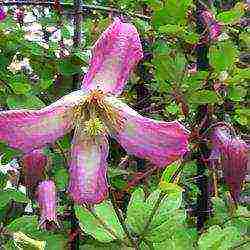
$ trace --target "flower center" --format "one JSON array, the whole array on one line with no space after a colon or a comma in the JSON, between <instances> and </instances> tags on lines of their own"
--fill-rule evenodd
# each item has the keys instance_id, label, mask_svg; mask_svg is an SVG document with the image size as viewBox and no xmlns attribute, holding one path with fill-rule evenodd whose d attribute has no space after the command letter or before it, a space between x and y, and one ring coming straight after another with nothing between
<instances>
[{"instance_id":1,"label":"flower center","mask_svg":"<svg viewBox=\"0 0 250 250\"><path fill-rule=\"evenodd\" d=\"M105 96L105 93L104 95L103 91L96 89L92 91L88 96L86 101L88 105L92 105L97 106L101 105Z\"/></svg>"},{"instance_id":2,"label":"flower center","mask_svg":"<svg viewBox=\"0 0 250 250\"><path fill-rule=\"evenodd\" d=\"M120 114L109 104L105 100L106 94L102 91L98 89L95 89L87 96L84 102L77 111L78 121L82 120L82 129L84 129L85 133L91 136L95 136L102 133L106 131L112 133L115 131L120 131L122 128L124 123L122 118Z\"/></svg>"}]
</instances>

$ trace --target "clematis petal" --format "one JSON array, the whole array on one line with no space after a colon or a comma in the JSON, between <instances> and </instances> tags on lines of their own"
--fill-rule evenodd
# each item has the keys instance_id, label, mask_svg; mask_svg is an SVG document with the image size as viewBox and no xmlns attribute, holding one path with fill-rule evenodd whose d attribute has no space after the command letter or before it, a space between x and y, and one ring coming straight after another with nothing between
<instances>
[{"instance_id":1,"label":"clematis petal","mask_svg":"<svg viewBox=\"0 0 250 250\"><path fill-rule=\"evenodd\" d=\"M26 153L27 153L37 148L41 148L48 143L52 143L59 138L68 132L73 128L75 121L75 111L80 103L85 97L85 93L80 90L67 95L50 105L40 110L13 110L0 112L0 139L6 142L10 146L21 150Z\"/></svg>"},{"instance_id":2,"label":"clematis petal","mask_svg":"<svg viewBox=\"0 0 250 250\"><path fill-rule=\"evenodd\" d=\"M247 173L247 165L249 161L250 163L248 152L249 150L247 145L244 141L240 139L235 136L231 135L231 132L229 128L225 126L219 126L214 128L211 138L212 144L213 146L211 155L215 150L219 151L222 169L223 171L223 175L232 195L237 202L240 196L241 185ZM210 156L210 160L213 160L213 157Z\"/></svg>"},{"instance_id":3,"label":"clematis petal","mask_svg":"<svg viewBox=\"0 0 250 250\"><path fill-rule=\"evenodd\" d=\"M127 152L141 158L147 159L160 167L163 167L180 158L188 151L188 141L189 133L178 121L170 122L158 121L141 116L135 111L124 103L114 97L106 97L105 101L110 105L112 105L123 121L123 125L120 131L116 129L113 133L114 137Z\"/></svg>"},{"instance_id":4,"label":"clematis petal","mask_svg":"<svg viewBox=\"0 0 250 250\"><path fill-rule=\"evenodd\" d=\"M91 90L99 88L105 92L109 92L113 94L119 95L122 91L131 71L142 57L143 55L142 48L138 32L134 26L128 23L123 23L117 18L104 32L93 47L92 54L92 58L90 62L90 67L83 81L82 88L86 88Z\"/></svg>"},{"instance_id":5,"label":"clematis petal","mask_svg":"<svg viewBox=\"0 0 250 250\"><path fill-rule=\"evenodd\" d=\"M108 143L107 139L105 135L98 135L94 137L89 137L83 133L74 136L73 140L73 144L71 154L71 162L69 171L70 173L69 191L70 195L74 201L79 204L83 204L86 203L91 204L95 204L99 203L104 200L107 195L108 191L108 185L106 177L107 167L108 148Z\"/></svg>"}]
</instances>

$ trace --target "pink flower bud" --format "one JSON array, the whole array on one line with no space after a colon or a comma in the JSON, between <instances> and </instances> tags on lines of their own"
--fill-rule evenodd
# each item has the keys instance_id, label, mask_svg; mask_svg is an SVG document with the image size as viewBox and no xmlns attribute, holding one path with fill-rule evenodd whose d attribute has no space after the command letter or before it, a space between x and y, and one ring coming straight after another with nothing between
<instances>
[{"instance_id":1,"label":"pink flower bud","mask_svg":"<svg viewBox=\"0 0 250 250\"><path fill-rule=\"evenodd\" d=\"M212 141L213 147L211 155L214 161L215 156L214 152L217 152L217 156L219 156L223 172L223 175L232 195L236 201L239 200L240 191L242 182L245 178L247 171L247 166L249 159L248 151L248 147L246 143L242 140L235 136L230 133L231 132L229 128L225 126L219 126L214 129L212 136Z\"/></svg>"},{"instance_id":2,"label":"pink flower bud","mask_svg":"<svg viewBox=\"0 0 250 250\"><path fill-rule=\"evenodd\" d=\"M6 17L6 13L3 8L3 7L0 6L0 21L3 21Z\"/></svg>"},{"instance_id":3,"label":"pink flower bud","mask_svg":"<svg viewBox=\"0 0 250 250\"><path fill-rule=\"evenodd\" d=\"M220 36L221 32L221 25L217 22L212 14L208 11L202 11L200 14L200 18L202 23L203 23L207 30L205 37L205 40L211 41L215 41Z\"/></svg>"},{"instance_id":4,"label":"pink flower bud","mask_svg":"<svg viewBox=\"0 0 250 250\"><path fill-rule=\"evenodd\" d=\"M23 164L23 173L24 177L23 184L27 187L33 189L37 187L38 182L42 180L44 173L44 171L47 165L48 161L48 156L44 155L42 150L40 149L36 149L38 150L33 150L31 153L25 154L22 160Z\"/></svg>"},{"instance_id":5,"label":"pink flower bud","mask_svg":"<svg viewBox=\"0 0 250 250\"><path fill-rule=\"evenodd\" d=\"M54 182L50 180L48 180L41 182L38 186L37 195L37 199L39 204L40 212L40 217L39 226L44 229L50 229L54 228L59 225L57 220L56 211L56 188Z\"/></svg>"}]
</instances>

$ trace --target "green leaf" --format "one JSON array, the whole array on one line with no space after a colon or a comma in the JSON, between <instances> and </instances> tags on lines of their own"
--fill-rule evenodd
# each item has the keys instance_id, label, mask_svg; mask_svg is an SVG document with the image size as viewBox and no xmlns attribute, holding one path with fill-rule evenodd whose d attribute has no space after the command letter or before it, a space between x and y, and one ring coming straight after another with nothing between
<instances>
[{"instance_id":1,"label":"green leaf","mask_svg":"<svg viewBox=\"0 0 250 250\"><path fill-rule=\"evenodd\" d=\"M175 162L171 164L172 165L167 166L162 175L161 180L167 183L173 182L173 178L180 165L178 162Z\"/></svg>"},{"instance_id":2,"label":"green leaf","mask_svg":"<svg viewBox=\"0 0 250 250\"><path fill-rule=\"evenodd\" d=\"M155 243L159 243L164 241L167 239L171 239L178 229L178 228L183 227L186 217L185 211L177 210L173 213L169 214L165 216L163 223L162 223L158 225L152 225L144 236L147 241Z\"/></svg>"},{"instance_id":3,"label":"green leaf","mask_svg":"<svg viewBox=\"0 0 250 250\"><path fill-rule=\"evenodd\" d=\"M179 34L184 31L183 27L179 26L181 25L169 24L165 24L167 25L160 26L158 30L159 30L160 33L173 34Z\"/></svg>"},{"instance_id":4,"label":"green leaf","mask_svg":"<svg viewBox=\"0 0 250 250\"><path fill-rule=\"evenodd\" d=\"M168 183L164 181L161 181L159 185L160 190L163 192L167 193L168 194L181 192L184 190L181 187L176 184L172 183Z\"/></svg>"},{"instance_id":5,"label":"green leaf","mask_svg":"<svg viewBox=\"0 0 250 250\"><path fill-rule=\"evenodd\" d=\"M183 77L185 66L186 60L185 62L185 57L180 53L175 53L172 51L173 53L163 54L163 53L156 55L152 62L155 67L155 69L156 77L163 81L166 80L172 82L181 82L182 77Z\"/></svg>"},{"instance_id":6,"label":"green leaf","mask_svg":"<svg viewBox=\"0 0 250 250\"><path fill-rule=\"evenodd\" d=\"M96 239L102 242L110 242L116 239L121 239L125 236L121 225L120 224L115 212L112 206L107 200L102 203L97 205L91 209L92 212L81 206L75 206L76 215L80 222L80 226L86 233L91 235Z\"/></svg>"},{"instance_id":7,"label":"green leaf","mask_svg":"<svg viewBox=\"0 0 250 250\"><path fill-rule=\"evenodd\" d=\"M1 200L0 207L1 208L5 206L11 201L13 200L14 201L24 203L28 203L29 201L29 200L24 194L19 191L12 189L4 189L6 190L1 190L0 193Z\"/></svg>"},{"instance_id":8,"label":"green leaf","mask_svg":"<svg viewBox=\"0 0 250 250\"><path fill-rule=\"evenodd\" d=\"M13 239L16 244L20 249L29 250L44 250L46 245L46 243L45 241L41 241L35 240L34 239L29 237L23 233L19 231L20 232L14 232L13 235Z\"/></svg>"},{"instance_id":9,"label":"green leaf","mask_svg":"<svg viewBox=\"0 0 250 250\"><path fill-rule=\"evenodd\" d=\"M132 250L135 248L126 247L125 249L119 242L109 243L102 243L95 241L93 242L88 243L90 244L85 244L79 247L81 248L78 249L83 250L122 250L120 249L128 250Z\"/></svg>"},{"instance_id":10,"label":"green leaf","mask_svg":"<svg viewBox=\"0 0 250 250\"><path fill-rule=\"evenodd\" d=\"M219 13L216 17L216 18L219 22L223 22L225 24L231 24L236 22L240 20L240 19L244 14L244 4L242 3L237 3L234 8L228 11L226 11Z\"/></svg>"},{"instance_id":11,"label":"green leaf","mask_svg":"<svg viewBox=\"0 0 250 250\"><path fill-rule=\"evenodd\" d=\"M16 232L20 231L27 235L27 236L37 240L44 241L46 241L46 246L45 250L59 250L66 249L67 247L67 235L57 233L53 232L45 232L44 230L40 230L38 226L38 217L36 216L23 216L17 219L16 219L7 226L6 228L10 230L11 231Z\"/></svg>"},{"instance_id":12,"label":"green leaf","mask_svg":"<svg viewBox=\"0 0 250 250\"><path fill-rule=\"evenodd\" d=\"M210 217L208 221L208 225L223 224L223 222L227 220L229 218L228 209L223 199L216 197L214 197L211 199L214 212L212 217Z\"/></svg>"},{"instance_id":13,"label":"green leaf","mask_svg":"<svg viewBox=\"0 0 250 250\"><path fill-rule=\"evenodd\" d=\"M60 189L66 189L68 184L69 176L68 171L64 168L62 168L57 170L54 177L55 179L56 186Z\"/></svg>"},{"instance_id":14,"label":"green leaf","mask_svg":"<svg viewBox=\"0 0 250 250\"><path fill-rule=\"evenodd\" d=\"M0 190L1 190L6 187L6 186L8 179L8 175L3 173L0 171ZM2 168L1 163L0 164L0 168Z\"/></svg>"},{"instance_id":15,"label":"green leaf","mask_svg":"<svg viewBox=\"0 0 250 250\"><path fill-rule=\"evenodd\" d=\"M194 44L198 42L199 40L199 35L196 33L190 31L186 31L181 34L181 35L184 40L188 43Z\"/></svg>"},{"instance_id":16,"label":"green leaf","mask_svg":"<svg viewBox=\"0 0 250 250\"><path fill-rule=\"evenodd\" d=\"M234 119L242 125L245 126L250 125L250 109L248 108L242 108L240 109L236 109L235 112L236 113L234 117Z\"/></svg>"},{"instance_id":17,"label":"green leaf","mask_svg":"<svg viewBox=\"0 0 250 250\"><path fill-rule=\"evenodd\" d=\"M152 206L145 203L145 196L144 191L140 188L138 188L132 193L129 204L127 210L127 216L126 223L130 225L130 226L134 232L139 234L142 232L146 225Z\"/></svg>"},{"instance_id":18,"label":"green leaf","mask_svg":"<svg viewBox=\"0 0 250 250\"><path fill-rule=\"evenodd\" d=\"M169 0L165 2L164 8L158 10L154 13L153 20L153 25L158 26L166 24L184 24L186 21L186 13L189 7L192 3L192 0L183 0L181 1Z\"/></svg>"},{"instance_id":19,"label":"green leaf","mask_svg":"<svg viewBox=\"0 0 250 250\"><path fill-rule=\"evenodd\" d=\"M9 108L14 109L39 109L46 106L45 105L38 97L37 97L33 95L9 95L6 101Z\"/></svg>"},{"instance_id":20,"label":"green leaf","mask_svg":"<svg viewBox=\"0 0 250 250\"><path fill-rule=\"evenodd\" d=\"M151 226L152 227L158 226L164 222L166 217L174 213L179 209L180 209L182 202L182 191L184 190L176 189L175 192L171 192L164 196L164 198L162 199L156 214L155 215L152 221ZM160 189L155 190L157 191L152 192L148 198L147 197L146 203L151 209L152 210L159 197L161 193Z\"/></svg>"},{"instance_id":21,"label":"green leaf","mask_svg":"<svg viewBox=\"0 0 250 250\"><path fill-rule=\"evenodd\" d=\"M209 50L209 60L210 64L214 67L215 71L219 72L220 71L224 71L230 69L232 65L233 65L237 56L238 52L233 43L232 42L227 40L216 44L216 45L211 46Z\"/></svg>"},{"instance_id":22,"label":"green leaf","mask_svg":"<svg viewBox=\"0 0 250 250\"><path fill-rule=\"evenodd\" d=\"M28 83L22 82L14 82L16 81L12 82L11 80L10 85L15 94L24 94L28 93L31 89L31 87Z\"/></svg>"},{"instance_id":23,"label":"green leaf","mask_svg":"<svg viewBox=\"0 0 250 250\"><path fill-rule=\"evenodd\" d=\"M61 29L61 33L63 38L70 39L71 37L71 30L69 26L68 25L64 25Z\"/></svg>"},{"instance_id":24,"label":"green leaf","mask_svg":"<svg viewBox=\"0 0 250 250\"><path fill-rule=\"evenodd\" d=\"M177 222L176 228L175 228L173 233L168 236L170 237L166 238L163 238L164 241L156 243L153 244L154 250L160 250L164 249L171 250L184 250L188 249L192 250L196 248L193 246L195 242L197 237L197 233L195 229L185 227L181 226L178 227L179 224ZM167 227L166 229L165 227L165 231L168 231ZM170 231L172 231L171 228Z\"/></svg>"},{"instance_id":25,"label":"green leaf","mask_svg":"<svg viewBox=\"0 0 250 250\"><path fill-rule=\"evenodd\" d=\"M182 87L187 91L191 93L192 93L197 90L201 88L203 82L208 75L208 72L206 71L199 71L194 74L190 75L186 75L184 79L183 78Z\"/></svg>"},{"instance_id":26,"label":"green leaf","mask_svg":"<svg viewBox=\"0 0 250 250\"><path fill-rule=\"evenodd\" d=\"M243 100L247 93L247 89L241 86L230 86L229 89L228 94L228 98L232 100L233 101L241 101Z\"/></svg>"},{"instance_id":27,"label":"green leaf","mask_svg":"<svg viewBox=\"0 0 250 250\"><path fill-rule=\"evenodd\" d=\"M222 229L222 228L217 225L216 225L209 228L208 231L202 234L198 242L199 248L201 250L228 250L241 239L240 233L236 227L226 227Z\"/></svg>"},{"instance_id":28,"label":"green leaf","mask_svg":"<svg viewBox=\"0 0 250 250\"><path fill-rule=\"evenodd\" d=\"M192 94L188 97L188 101L195 104L201 104L212 103L216 103L220 100L219 99L215 92L210 90L201 90L190 93Z\"/></svg>"},{"instance_id":29,"label":"green leaf","mask_svg":"<svg viewBox=\"0 0 250 250\"><path fill-rule=\"evenodd\" d=\"M81 69L80 66L72 64L72 61L69 59L65 59L60 61L59 60L58 67L58 72L66 76L71 76L78 73L81 73Z\"/></svg>"},{"instance_id":30,"label":"green leaf","mask_svg":"<svg viewBox=\"0 0 250 250\"><path fill-rule=\"evenodd\" d=\"M6 164L8 164L14 157L21 156L22 154L22 152L20 150L9 147L4 141L0 141L0 154L2 154L1 161L1 163Z\"/></svg>"}]
</instances>

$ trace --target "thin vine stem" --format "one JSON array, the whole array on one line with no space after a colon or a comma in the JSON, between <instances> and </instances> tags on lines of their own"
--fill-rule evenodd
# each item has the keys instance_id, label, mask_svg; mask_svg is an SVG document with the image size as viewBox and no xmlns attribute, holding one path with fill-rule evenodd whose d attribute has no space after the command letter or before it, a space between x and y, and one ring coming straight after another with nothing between
<instances>
[{"instance_id":1,"label":"thin vine stem","mask_svg":"<svg viewBox=\"0 0 250 250\"><path fill-rule=\"evenodd\" d=\"M83 207L85 208L90 212L92 216L96 219L105 230L117 240L121 241L123 244L129 247L131 247L131 245L130 245L126 242L123 240L119 239L118 235L110 228L108 226L94 211L92 211L94 210L88 207Z\"/></svg>"},{"instance_id":2,"label":"thin vine stem","mask_svg":"<svg viewBox=\"0 0 250 250\"><path fill-rule=\"evenodd\" d=\"M82 11L77 12L80 13L84 14L84 10L88 10L93 11L93 10L106 12L110 12L118 14L123 14L121 15L129 16L145 20L146 21L150 21L151 19L151 17L140 14L134 13L128 13L127 11L123 11L118 9L116 9L109 7L105 7L96 5L92 5L82 4L81 7L82 7ZM32 6L39 6L52 7L54 6L54 2L52 1L41 1L37 2L31 1L9 1L11 2L1 3L0 4L0 5L7 6L16 6L14 5L21 6L25 6L23 5ZM60 6L64 9L73 9L74 7L74 5L69 3L60 3Z\"/></svg>"},{"instance_id":3,"label":"thin vine stem","mask_svg":"<svg viewBox=\"0 0 250 250\"><path fill-rule=\"evenodd\" d=\"M130 241L132 245L136 248L137 248L137 244L133 238L125 222L124 218L121 213L119 208L115 200L114 195L112 191L112 188L110 191L110 196L111 202L112 204L119 221L127 237Z\"/></svg>"}]
</instances>

